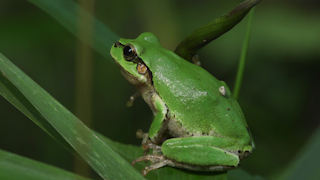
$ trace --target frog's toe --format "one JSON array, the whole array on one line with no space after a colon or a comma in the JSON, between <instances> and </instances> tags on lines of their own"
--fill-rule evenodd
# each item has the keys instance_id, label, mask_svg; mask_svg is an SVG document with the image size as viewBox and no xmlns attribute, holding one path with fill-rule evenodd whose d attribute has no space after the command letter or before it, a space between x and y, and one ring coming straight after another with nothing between
<instances>
[{"instance_id":1,"label":"frog's toe","mask_svg":"<svg viewBox=\"0 0 320 180\"><path fill-rule=\"evenodd\" d=\"M167 160L163 155L159 155L149 154L136 159L132 161L131 165L133 166L137 163L143 161L150 161L155 164L153 164L144 168L141 173L142 173L142 175L146 176L146 175L149 171L163 167L168 165L170 160Z\"/></svg>"},{"instance_id":2,"label":"frog's toe","mask_svg":"<svg viewBox=\"0 0 320 180\"><path fill-rule=\"evenodd\" d=\"M160 168L168 165L168 161L163 158L164 159L159 162L151 165L144 168L141 172L143 176L146 176L149 171L153 170L158 169Z\"/></svg>"},{"instance_id":3,"label":"frog's toe","mask_svg":"<svg viewBox=\"0 0 320 180\"><path fill-rule=\"evenodd\" d=\"M131 165L133 166L137 163L143 161L150 161L154 163L156 162L156 163L161 161L165 159L163 155L159 155L149 154L150 155L146 155L138 158L132 161Z\"/></svg>"}]
</instances>

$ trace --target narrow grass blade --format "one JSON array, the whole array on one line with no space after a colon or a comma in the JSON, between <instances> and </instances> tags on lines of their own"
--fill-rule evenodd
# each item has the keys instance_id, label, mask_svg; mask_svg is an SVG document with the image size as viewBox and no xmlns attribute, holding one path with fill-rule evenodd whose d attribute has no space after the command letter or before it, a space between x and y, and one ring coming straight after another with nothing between
<instances>
[{"instance_id":1,"label":"narrow grass blade","mask_svg":"<svg viewBox=\"0 0 320 180\"><path fill-rule=\"evenodd\" d=\"M116 34L101 22L93 17L93 16L83 9L72 0L27 0L38 7L47 13L55 19L70 32L83 41L89 45L91 45L94 50L104 57L113 62L109 53L109 49L111 48L112 44L116 42L120 37ZM93 38L93 42L87 42L89 38L85 38L85 36L78 36L78 26L79 24L78 15L81 11L81 14L86 14L87 18L93 19L94 23L94 27ZM90 32L87 36L91 36Z\"/></svg>"},{"instance_id":2,"label":"narrow grass blade","mask_svg":"<svg viewBox=\"0 0 320 180\"><path fill-rule=\"evenodd\" d=\"M288 165L285 171L283 171L281 175L276 179L290 180L311 179L319 179L320 175L319 166L320 158L319 154L320 150L320 129L318 126L318 128L309 139L306 143L304 147L302 148L301 149L295 158L293 158L291 163L288 163Z\"/></svg>"},{"instance_id":3,"label":"narrow grass blade","mask_svg":"<svg viewBox=\"0 0 320 180\"><path fill-rule=\"evenodd\" d=\"M42 128L43 128L52 136L62 144L67 144L61 139L61 135L80 155L100 176L106 179L144 179L137 171L132 168L128 162L123 159L120 155L116 153L103 141L99 138L70 112L58 102L24 73L14 65L0 53L0 94L4 96L9 101L21 111ZM60 135L56 135L58 131Z\"/></svg>"},{"instance_id":4,"label":"narrow grass blade","mask_svg":"<svg viewBox=\"0 0 320 180\"><path fill-rule=\"evenodd\" d=\"M42 163L23 157L19 156L15 154L0 150L0 179L7 180L19 179L28 180L58 180L56 179L63 180L89 180L89 179L66 171L46 164Z\"/></svg>"},{"instance_id":5,"label":"narrow grass blade","mask_svg":"<svg viewBox=\"0 0 320 180\"><path fill-rule=\"evenodd\" d=\"M247 56L249 43L250 39L251 29L253 19L254 7L249 14L246 30L246 32L242 48L240 57L239 64L236 77L235 85L233 93L234 98L237 99L240 91L241 84L244 71L245 64Z\"/></svg>"}]
</instances>

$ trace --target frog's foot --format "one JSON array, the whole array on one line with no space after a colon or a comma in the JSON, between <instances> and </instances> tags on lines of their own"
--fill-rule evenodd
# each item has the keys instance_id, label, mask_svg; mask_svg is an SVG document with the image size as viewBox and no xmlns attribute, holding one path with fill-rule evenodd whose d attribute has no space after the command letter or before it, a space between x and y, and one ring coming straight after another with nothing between
<instances>
[{"instance_id":1,"label":"frog's foot","mask_svg":"<svg viewBox=\"0 0 320 180\"><path fill-rule=\"evenodd\" d=\"M131 95L129 99L126 104L127 107L131 107L132 106L135 99L141 95L139 92L134 93L136 94Z\"/></svg>"},{"instance_id":2,"label":"frog's foot","mask_svg":"<svg viewBox=\"0 0 320 180\"><path fill-rule=\"evenodd\" d=\"M142 140L142 144L146 144L150 142L148 141L150 141L148 137L148 133L142 133L144 132L140 129L138 129L136 133L136 137L140 139L144 139Z\"/></svg>"},{"instance_id":3,"label":"frog's foot","mask_svg":"<svg viewBox=\"0 0 320 180\"><path fill-rule=\"evenodd\" d=\"M148 155L146 155L132 161L131 165L134 166L137 162L146 161L150 161L155 164L153 164L146 167L141 171L141 174L144 176L146 176L149 171L154 170L168 165L173 162L172 161L167 159L162 155L158 155L150 154Z\"/></svg>"},{"instance_id":4,"label":"frog's foot","mask_svg":"<svg viewBox=\"0 0 320 180\"><path fill-rule=\"evenodd\" d=\"M150 150L148 149L153 149L153 153L154 155L158 155L158 154L162 155L161 148L161 146L156 145L152 143L145 143L147 144L143 144L142 147L145 151L144 154L145 155L147 155L147 152Z\"/></svg>"},{"instance_id":5,"label":"frog's foot","mask_svg":"<svg viewBox=\"0 0 320 180\"><path fill-rule=\"evenodd\" d=\"M152 163L152 165L147 166L141 171L141 175L146 176L149 171L161 168L161 167L168 166L177 168L186 169L194 171L205 171L209 172L216 171L226 171L232 169L240 165L234 166L230 166L216 165L212 166L190 165L181 163L168 159L162 155L149 154L141 157L132 161L131 165L133 166L137 163L143 161L148 162L146 161L151 161Z\"/></svg>"},{"instance_id":6,"label":"frog's foot","mask_svg":"<svg viewBox=\"0 0 320 180\"><path fill-rule=\"evenodd\" d=\"M143 144L142 147L144 150L148 149L152 149L157 151L161 151L161 146L156 145L152 143L145 143L147 144Z\"/></svg>"}]
</instances>

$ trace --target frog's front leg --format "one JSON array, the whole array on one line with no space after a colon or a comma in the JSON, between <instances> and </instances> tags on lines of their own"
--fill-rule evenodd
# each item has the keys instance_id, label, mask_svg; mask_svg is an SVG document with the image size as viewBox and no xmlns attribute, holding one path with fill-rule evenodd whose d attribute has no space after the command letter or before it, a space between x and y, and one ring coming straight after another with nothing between
<instances>
[{"instance_id":1,"label":"frog's front leg","mask_svg":"<svg viewBox=\"0 0 320 180\"><path fill-rule=\"evenodd\" d=\"M138 92L136 92L136 93L130 96L129 99L126 104L127 107L131 107L132 106L134 102L137 97L141 96L142 95Z\"/></svg>"},{"instance_id":2,"label":"frog's front leg","mask_svg":"<svg viewBox=\"0 0 320 180\"><path fill-rule=\"evenodd\" d=\"M162 143L164 141L163 138L164 133L167 129L168 124L169 120L169 113L168 109L166 105L163 101L159 96L158 94L154 93L152 96L151 100L153 105L153 110L155 114L155 117L149 129L149 133L148 134L149 138L151 141L151 143L156 144Z\"/></svg>"},{"instance_id":3,"label":"frog's front leg","mask_svg":"<svg viewBox=\"0 0 320 180\"><path fill-rule=\"evenodd\" d=\"M136 133L136 137L139 138L143 139L142 141L142 145L147 143L151 143L158 144L163 142L162 136L167 128L169 120L168 109L166 105L163 101L159 96L158 94L151 91L151 92L142 93L142 96L149 105L152 110L154 115L155 115L154 119L149 129L149 133L145 133L140 129L138 129Z\"/></svg>"},{"instance_id":4,"label":"frog's front leg","mask_svg":"<svg viewBox=\"0 0 320 180\"><path fill-rule=\"evenodd\" d=\"M136 137L139 139L142 139L142 144L145 144L147 141L148 137L148 133L144 133L141 129L138 129L136 133Z\"/></svg>"},{"instance_id":5,"label":"frog's front leg","mask_svg":"<svg viewBox=\"0 0 320 180\"><path fill-rule=\"evenodd\" d=\"M136 134L138 138L142 138L142 147L145 151L143 156L137 159L132 161L132 165L133 167L135 163L142 161L151 161L153 162L158 161L157 165L150 167L148 165L149 169L150 170L145 169L142 174L146 175L148 171L152 170L166 165L166 164L161 163L161 166L158 162L162 159L161 148L160 146L157 146L157 144L161 143L165 140L164 139L163 135L167 128L169 120L169 113L168 109L166 105L159 96L158 94L154 93L151 98L151 102L152 106L151 107L155 115L155 117L149 129L149 133L143 133L141 129L138 130ZM153 154L151 155L146 155L149 150L149 149L153 149ZM155 160L152 159L154 158Z\"/></svg>"}]
</instances>

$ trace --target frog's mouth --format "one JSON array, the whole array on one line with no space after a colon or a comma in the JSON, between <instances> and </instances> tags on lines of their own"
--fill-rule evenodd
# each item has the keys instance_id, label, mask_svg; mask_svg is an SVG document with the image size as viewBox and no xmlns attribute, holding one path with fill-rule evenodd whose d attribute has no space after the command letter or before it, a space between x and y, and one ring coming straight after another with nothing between
<instances>
[{"instance_id":1,"label":"frog's mouth","mask_svg":"<svg viewBox=\"0 0 320 180\"><path fill-rule=\"evenodd\" d=\"M121 73L125 78L128 81L132 84L136 86L139 90L142 86L153 86L153 77L151 72L147 66L142 68L146 68L144 74L141 74L140 78L132 74L126 70L118 63L116 63L120 66L121 72ZM137 64L137 69L142 67L139 67L144 65L138 64Z\"/></svg>"},{"instance_id":2,"label":"frog's mouth","mask_svg":"<svg viewBox=\"0 0 320 180\"><path fill-rule=\"evenodd\" d=\"M239 158L242 159L243 159L249 156L250 154L251 156L252 150L250 151L246 150L248 151L244 151L240 153L239 154Z\"/></svg>"}]
</instances>

